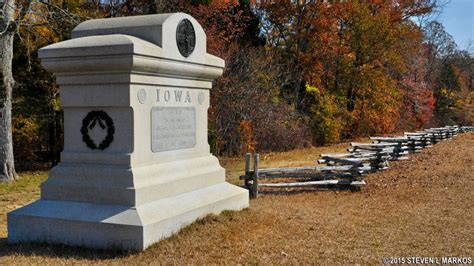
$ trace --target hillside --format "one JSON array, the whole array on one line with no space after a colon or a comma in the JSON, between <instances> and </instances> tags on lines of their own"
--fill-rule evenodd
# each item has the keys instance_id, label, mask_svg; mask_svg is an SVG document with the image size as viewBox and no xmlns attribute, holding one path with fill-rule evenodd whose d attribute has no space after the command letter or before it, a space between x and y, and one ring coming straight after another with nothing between
<instances>
[{"instance_id":1,"label":"hillside","mask_svg":"<svg viewBox=\"0 0 474 266\"><path fill-rule=\"evenodd\" d=\"M16 245L10 246L6 244L6 212L29 202L39 197L39 185L46 177L46 173L22 173L23 179L14 184L0 184L0 264L53 263L145 263L294 263L329 262L352 263L381 263L383 257L408 256L438 257L447 256L472 256L474 252L474 211L472 205L474 198L474 133L460 135L414 155L407 161L392 163L390 169L370 175L366 178L368 184L361 192L353 193L349 191L327 191L291 193L263 196L251 201L249 209L239 212L229 212L219 216L209 216L184 229L178 234L153 246L145 252L127 254L111 251L97 251L59 246L35 245ZM262 166L292 166L313 164L322 152L344 150L345 144L327 147L306 149L283 153L261 154ZM221 162L227 170L227 179L233 183L240 183L237 178L243 170L243 158L221 158Z\"/></svg>"}]
</instances>

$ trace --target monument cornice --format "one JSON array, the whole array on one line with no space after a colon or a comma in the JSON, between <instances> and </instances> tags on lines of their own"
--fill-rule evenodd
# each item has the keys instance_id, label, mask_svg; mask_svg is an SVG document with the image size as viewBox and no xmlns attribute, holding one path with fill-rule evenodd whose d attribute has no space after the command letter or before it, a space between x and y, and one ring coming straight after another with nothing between
<instances>
[{"instance_id":1,"label":"monument cornice","mask_svg":"<svg viewBox=\"0 0 474 266\"><path fill-rule=\"evenodd\" d=\"M94 36L74 39L55 45L40 49L39 53L42 59L43 66L49 71L54 72L56 76L81 73L81 76L85 74L126 72L133 73L142 73L154 75L159 73L161 76L198 79L200 80L211 81L222 75L224 68L224 64L223 60L208 54L201 58L202 62L187 60L179 60L162 57L162 48L155 45L131 36L121 35L105 35L103 36ZM97 56L97 50L88 50L88 45L93 46L96 40L100 43L108 42L100 47L102 54ZM86 46L79 48L81 44ZM137 52L137 50L143 51L145 52Z\"/></svg>"}]
</instances>

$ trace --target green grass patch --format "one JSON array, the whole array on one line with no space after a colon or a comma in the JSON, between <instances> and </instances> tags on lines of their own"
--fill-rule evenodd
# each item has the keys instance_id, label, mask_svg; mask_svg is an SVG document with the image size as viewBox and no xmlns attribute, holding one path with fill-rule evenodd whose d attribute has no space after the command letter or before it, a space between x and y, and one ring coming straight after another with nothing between
<instances>
[{"instance_id":1,"label":"green grass patch","mask_svg":"<svg viewBox=\"0 0 474 266\"><path fill-rule=\"evenodd\" d=\"M24 172L19 174L20 178L13 182L8 182L0 183L0 197L9 194L13 192L21 192L38 190L41 183L47 179L48 173L47 171L42 171L38 172Z\"/></svg>"},{"instance_id":2,"label":"green grass patch","mask_svg":"<svg viewBox=\"0 0 474 266\"><path fill-rule=\"evenodd\" d=\"M47 171L38 171L36 172L23 172L19 174L20 178L16 181L4 183L0 183L0 208L2 211L0 214L0 238L5 237L7 233L6 224L6 219L7 213L28 203L39 198L40 196L40 185L47 179L48 173Z\"/></svg>"}]
</instances>

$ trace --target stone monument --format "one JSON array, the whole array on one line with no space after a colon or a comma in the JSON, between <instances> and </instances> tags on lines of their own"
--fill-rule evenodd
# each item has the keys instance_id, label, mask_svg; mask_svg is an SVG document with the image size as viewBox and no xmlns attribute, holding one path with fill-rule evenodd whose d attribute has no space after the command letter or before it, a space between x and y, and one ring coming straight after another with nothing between
<instances>
[{"instance_id":1,"label":"stone monument","mask_svg":"<svg viewBox=\"0 0 474 266\"><path fill-rule=\"evenodd\" d=\"M248 191L225 182L225 170L220 166L217 158L211 155L207 137L207 113L209 106L209 93L213 81L223 73L224 60L206 53L206 36L201 26L193 17L182 13L165 14L92 20L80 24L72 32L73 39L41 48L39 53L43 66L54 74L60 87L60 98L64 113L64 147L59 164L50 171L48 179L41 187L41 199L8 214L8 239L9 243L24 242L44 242L96 248L111 248L143 250L152 244L171 235L197 219L211 213L217 214L224 210L238 210L248 207Z\"/></svg>"}]
</instances>

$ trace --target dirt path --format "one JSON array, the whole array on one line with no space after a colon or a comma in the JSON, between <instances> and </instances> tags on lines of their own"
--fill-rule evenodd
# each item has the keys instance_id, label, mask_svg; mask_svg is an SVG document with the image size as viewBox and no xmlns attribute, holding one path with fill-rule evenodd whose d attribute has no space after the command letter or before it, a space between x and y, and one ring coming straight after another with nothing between
<instances>
[{"instance_id":1,"label":"dirt path","mask_svg":"<svg viewBox=\"0 0 474 266\"><path fill-rule=\"evenodd\" d=\"M463 256L474 257L474 212L473 208L474 194L474 133L469 133L438 144L418 154L410 156L410 160L392 164L390 169L367 177L368 184L362 192L330 191L281 195L267 195L251 201L251 207L244 211L208 217L186 228L176 235L152 247L145 252L133 254L127 254L54 246L34 245L6 246L5 231L0 229L0 263L98 263L206 263L295 263L308 262L381 263L383 257L404 256L436 257L449 256ZM274 154L262 162L267 166L282 165L289 160L300 162L314 161L318 148L288 153ZM224 159L224 165L229 171L229 179L234 182L241 165L240 160ZM1 205L0 213L4 216L6 209ZM3 229L6 222L3 218L0 225ZM0 195L0 204L7 195Z\"/></svg>"}]
</instances>

